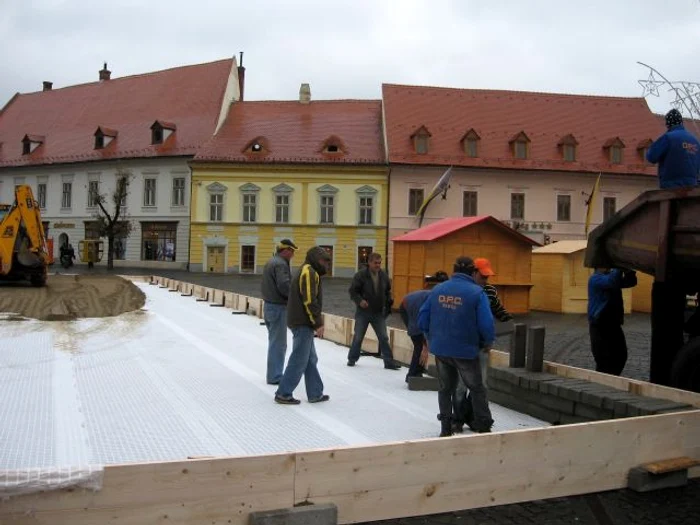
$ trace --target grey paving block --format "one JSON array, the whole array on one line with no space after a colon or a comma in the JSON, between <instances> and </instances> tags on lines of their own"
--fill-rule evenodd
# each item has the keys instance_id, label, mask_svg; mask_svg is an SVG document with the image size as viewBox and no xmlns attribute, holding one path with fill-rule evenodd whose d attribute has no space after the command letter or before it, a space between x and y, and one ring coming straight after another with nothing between
<instances>
[{"instance_id":1,"label":"grey paving block","mask_svg":"<svg viewBox=\"0 0 700 525\"><path fill-rule=\"evenodd\" d=\"M337 508L335 504L321 504L317 505L311 504L290 508L265 511L252 512L249 516L249 525L337 525L338 521L337 514Z\"/></svg>"},{"instance_id":2,"label":"grey paving block","mask_svg":"<svg viewBox=\"0 0 700 525\"><path fill-rule=\"evenodd\" d=\"M603 408L607 410L614 410L614 406L616 402L623 401L628 402L632 401L636 401L644 399L640 396L621 391L613 392L606 395L603 401Z\"/></svg>"},{"instance_id":3,"label":"grey paving block","mask_svg":"<svg viewBox=\"0 0 700 525\"><path fill-rule=\"evenodd\" d=\"M559 396L551 395L547 395L539 393L538 396L539 398L537 404L547 409L560 413L574 415L574 401L569 400Z\"/></svg>"},{"instance_id":4,"label":"grey paving block","mask_svg":"<svg viewBox=\"0 0 700 525\"><path fill-rule=\"evenodd\" d=\"M681 487L687 485L688 481L688 473L687 469L661 474L651 474L642 467L637 467L630 470L628 477L628 487L632 490L639 492L645 492L667 488L676 487Z\"/></svg>"},{"instance_id":5,"label":"grey paving block","mask_svg":"<svg viewBox=\"0 0 700 525\"><path fill-rule=\"evenodd\" d=\"M601 407L596 407L588 404L580 403L576 403L574 409L574 415L586 418L592 420L605 420L613 418L613 414L612 410L606 410Z\"/></svg>"}]
</instances>

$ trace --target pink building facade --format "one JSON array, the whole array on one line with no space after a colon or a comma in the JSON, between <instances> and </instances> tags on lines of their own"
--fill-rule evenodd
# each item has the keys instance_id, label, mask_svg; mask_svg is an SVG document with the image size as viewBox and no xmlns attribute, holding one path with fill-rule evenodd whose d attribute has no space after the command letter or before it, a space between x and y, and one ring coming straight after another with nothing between
<instances>
[{"instance_id":1,"label":"pink building facade","mask_svg":"<svg viewBox=\"0 0 700 525\"><path fill-rule=\"evenodd\" d=\"M599 173L602 181L592 204L591 229L643 192L657 187L656 167L646 162L644 156L648 147L665 129L642 98L627 98L383 85L383 105L387 156L390 166L390 189L388 239L404 234L419 227L418 210L445 171L453 166L448 190L427 205L422 225L447 217L491 215L542 244L567 239L585 239L586 206ZM390 258L393 250L390 239L388 249Z\"/></svg>"}]
</instances>

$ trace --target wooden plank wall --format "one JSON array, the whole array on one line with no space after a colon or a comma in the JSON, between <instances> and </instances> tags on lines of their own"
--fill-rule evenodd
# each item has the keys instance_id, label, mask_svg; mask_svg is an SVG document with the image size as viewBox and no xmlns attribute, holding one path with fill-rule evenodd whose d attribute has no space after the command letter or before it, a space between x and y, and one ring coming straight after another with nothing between
<instances>
[{"instance_id":1,"label":"wooden plank wall","mask_svg":"<svg viewBox=\"0 0 700 525\"><path fill-rule=\"evenodd\" d=\"M18 497L0 503L0 523L45 524L91 524L138 525L145 523L200 524L248 524L248 513L307 503L335 503L338 507L340 524L412 516L624 488L629 470L644 463L680 456L700 457L700 410L686 412L498 433L425 440L252 457L226 458L111 466L105 468L102 491L65 490ZM638 393L700 405L700 395L547 362L546 371L564 376L591 380ZM347 340L348 323L329 315L327 336ZM396 329L390 338L405 353L411 342ZM491 364L506 365L508 353L491 351ZM692 477L700 476L700 468L689 471Z\"/></svg>"},{"instance_id":2,"label":"wooden plank wall","mask_svg":"<svg viewBox=\"0 0 700 525\"><path fill-rule=\"evenodd\" d=\"M513 313L527 313L530 307L531 263L532 253L530 244L519 239L488 222L484 222L463 228L440 239L428 242L395 242L393 248L392 273L395 301L396 306L400 303L406 293L423 288L423 276L442 270L451 275L455 259L462 255L489 258L497 275L491 279L492 284L498 285L505 307Z\"/></svg>"}]
</instances>

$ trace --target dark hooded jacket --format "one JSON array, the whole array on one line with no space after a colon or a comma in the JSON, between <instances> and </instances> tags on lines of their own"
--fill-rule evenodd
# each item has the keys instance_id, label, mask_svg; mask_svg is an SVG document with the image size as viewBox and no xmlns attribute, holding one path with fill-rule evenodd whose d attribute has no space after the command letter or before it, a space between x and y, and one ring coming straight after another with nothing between
<instances>
[{"instance_id":1,"label":"dark hooded jacket","mask_svg":"<svg viewBox=\"0 0 700 525\"><path fill-rule=\"evenodd\" d=\"M304 263L293 273L287 307L287 323L289 327L308 326L315 329L323 326L322 305L322 286L320 277L326 273L326 268L321 260L329 258L327 252L322 248L317 246L310 249L307 253Z\"/></svg>"}]
</instances>

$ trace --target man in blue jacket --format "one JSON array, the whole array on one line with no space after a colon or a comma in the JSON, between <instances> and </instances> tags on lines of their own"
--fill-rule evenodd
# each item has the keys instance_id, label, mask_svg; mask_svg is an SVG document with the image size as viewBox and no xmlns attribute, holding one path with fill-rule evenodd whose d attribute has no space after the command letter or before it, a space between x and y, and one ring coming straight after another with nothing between
<instances>
[{"instance_id":1,"label":"man in blue jacket","mask_svg":"<svg viewBox=\"0 0 700 525\"><path fill-rule=\"evenodd\" d=\"M596 268L588 283L588 314L591 348L596 364L596 371L620 376L624 368L628 356L625 336L622 327L624 320L624 308L621 289L635 286L637 282L636 272L630 271L625 271L618 269Z\"/></svg>"},{"instance_id":2,"label":"man in blue jacket","mask_svg":"<svg viewBox=\"0 0 700 525\"><path fill-rule=\"evenodd\" d=\"M697 138L687 131L684 127L681 113L677 109L672 109L665 116L666 125L668 130L652 144L647 153L646 158L650 163L659 164L658 171L659 185L660 189L697 186L700 175L700 143Z\"/></svg>"},{"instance_id":3,"label":"man in blue jacket","mask_svg":"<svg viewBox=\"0 0 700 525\"><path fill-rule=\"evenodd\" d=\"M420 309L417 324L426 336L430 351L436 358L439 386L438 397L441 425L440 437L453 435L452 422L453 405L452 399L459 375L471 393L474 418L471 430L478 432L489 432L493 423L481 372L479 353L481 349L489 350L495 338L494 323L488 300L481 286L476 283L473 276L478 271L470 257L458 257L454 265L454 273L449 280L435 287Z\"/></svg>"}]
</instances>

